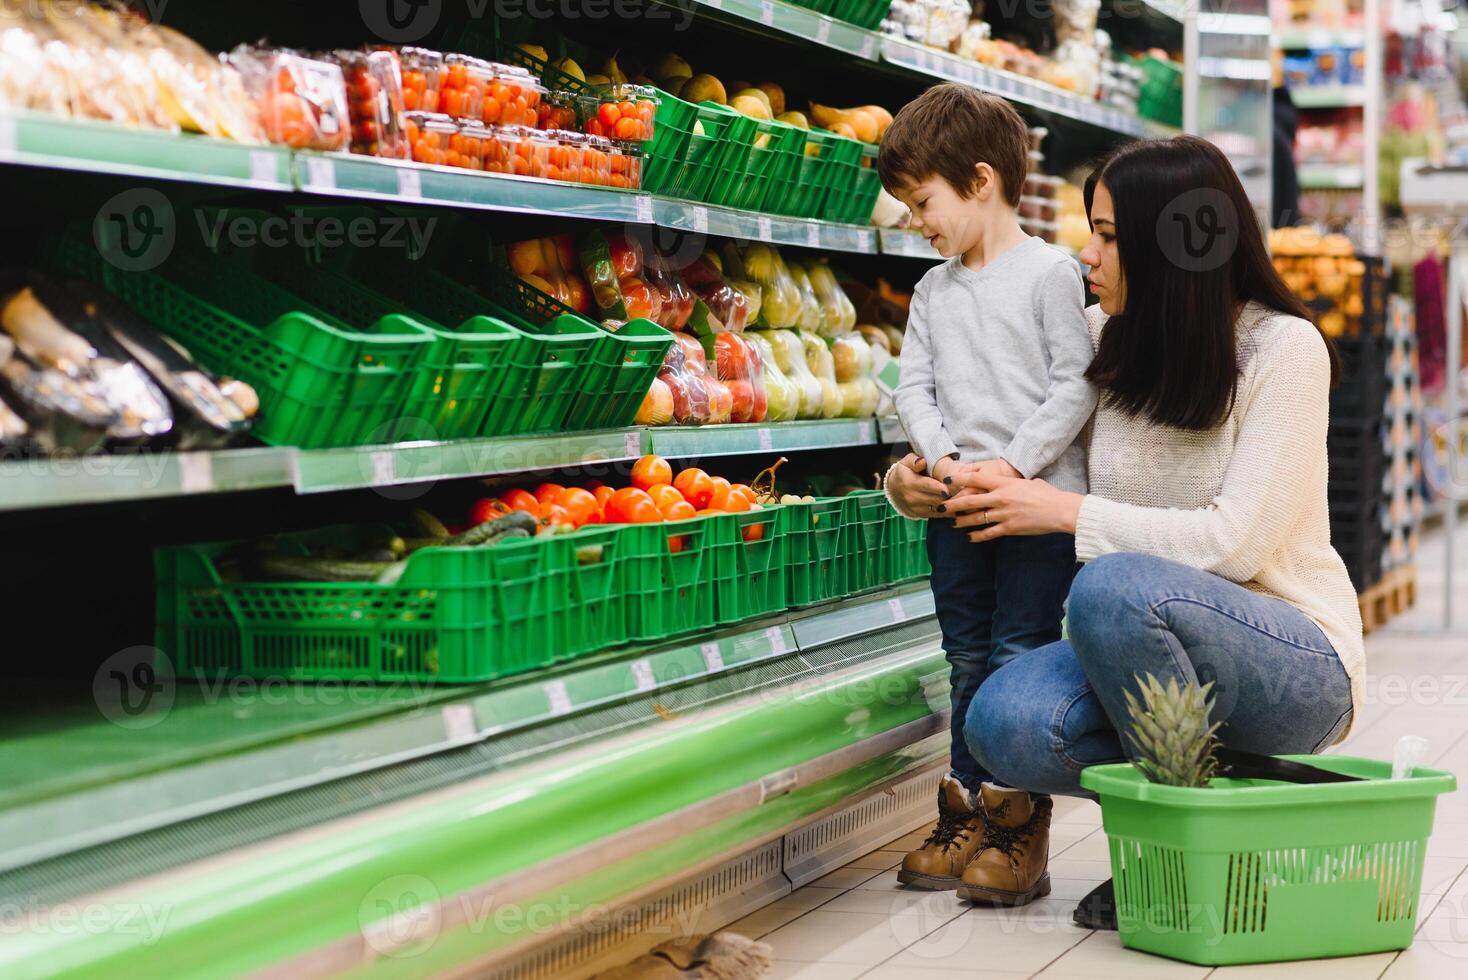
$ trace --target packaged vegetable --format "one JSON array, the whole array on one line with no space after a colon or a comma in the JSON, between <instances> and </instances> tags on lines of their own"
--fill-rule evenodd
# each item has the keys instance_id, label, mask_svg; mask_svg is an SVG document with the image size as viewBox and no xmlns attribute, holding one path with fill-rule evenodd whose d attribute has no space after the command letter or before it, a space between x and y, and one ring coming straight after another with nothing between
<instances>
[{"instance_id":1,"label":"packaged vegetable","mask_svg":"<svg viewBox=\"0 0 1468 980\"><path fill-rule=\"evenodd\" d=\"M653 379L648 392L634 420L635 425L666 425L674 419L674 400L670 387L660 376Z\"/></svg>"},{"instance_id":2,"label":"packaged vegetable","mask_svg":"<svg viewBox=\"0 0 1468 980\"><path fill-rule=\"evenodd\" d=\"M799 313L796 323L798 329L803 330L820 331L823 322L821 305L804 267L797 263L788 263L788 270L799 294Z\"/></svg>"},{"instance_id":3,"label":"packaged vegetable","mask_svg":"<svg viewBox=\"0 0 1468 980\"><path fill-rule=\"evenodd\" d=\"M643 317L657 321L661 316L662 294L647 284L642 278L645 260L641 243L636 239L617 232L608 233L597 230L583 236L578 247L580 264L588 284L593 305L601 317L624 321L638 317Z\"/></svg>"},{"instance_id":4,"label":"packaged vegetable","mask_svg":"<svg viewBox=\"0 0 1468 980\"><path fill-rule=\"evenodd\" d=\"M246 90L256 103L264 133L270 141L297 149L333 151L346 147L350 130L344 77L338 64L307 58L291 50L239 45L229 55L229 63L238 71Z\"/></svg>"},{"instance_id":5,"label":"packaged vegetable","mask_svg":"<svg viewBox=\"0 0 1468 980\"><path fill-rule=\"evenodd\" d=\"M783 374L794 383L799 396L795 416L800 419L815 419L824 417L823 387L809 368L800 334L793 330L776 330L768 332L768 340L773 351L775 363Z\"/></svg>"},{"instance_id":6,"label":"packaged vegetable","mask_svg":"<svg viewBox=\"0 0 1468 980\"><path fill-rule=\"evenodd\" d=\"M395 159L407 159L408 143L401 125L405 108L399 62L395 54L385 50L370 51L336 51L332 57L342 70L346 87L351 131L350 148L353 153Z\"/></svg>"},{"instance_id":7,"label":"packaged vegetable","mask_svg":"<svg viewBox=\"0 0 1468 980\"><path fill-rule=\"evenodd\" d=\"M553 237L516 242L504 249L500 259L517 277L540 292L550 296L579 313L590 316L596 313L590 289L580 274L574 239L568 234Z\"/></svg>"},{"instance_id":8,"label":"packaged vegetable","mask_svg":"<svg viewBox=\"0 0 1468 980\"><path fill-rule=\"evenodd\" d=\"M741 251L735 249L733 242L725 245L726 270L730 270L732 262L738 270L729 273L758 284L762 301L758 311L751 310L749 317L750 325L779 329L796 326L800 316L801 299L798 287L783 259L775 248L761 243L750 243Z\"/></svg>"},{"instance_id":9,"label":"packaged vegetable","mask_svg":"<svg viewBox=\"0 0 1468 980\"><path fill-rule=\"evenodd\" d=\"M631 84L617 84L597 89L598 104L594 113L589 115L585 128L588 133L619 141L641 142L653 139L655 128L655 117L660 101L657 90L651 87Z\"/></svg>"},{"instance_id":10,"label":"packaged vegetable","mask_svg":"<svg viewBox=\"0 0 1468 980\"><path fill-rule=\"evenodd\" d=\"M715 377L727 386L732 400L730 420L737 423L759 422L764 420L767 410L767 394L764 384L763 363L757 350L739 333L727 331L702 338L704 350L714 361Z\"/></svg>"},{"instance_id":11,"label":"packaged vegetable","mask_svg":"<svg viewBox=\"0 0 1468 980\"><path fill-rule=\"evenodd\" d=\"M820 262L812 262L805 269L820 306L821 314L821 327L817 332L828 338L854 329L856 325L856 313L854 305L841 289L829 267Z\"/></svg>"},{"instance_id":12,"label":"packaged vegetable","mask_svg":"<svg viewBox=\"0 0 1468 980\"><path fill-rule=\"evenodd\" d=\"M175 130L179 128L162 106L152 74L138 46L126 35L118 11L97 6L47 2L39 5L39 10L60 47L52 49L71 74L76 87L73 91L78 100L79 115L105 120L124 125Z\"/></svg>"},{"instance_id":13,"label":"packaged vegetable","mask_svg":"<svg viewBox=\"0 0 1468 980\"><path fill-rule=\"evenodd\" d=\"M829 348L822 337L812 331L801 331L800 336L807 365L822 388L822 403L821 418L834 418L842 416L844 411L844 400L835 377L834 362Z\"/></svg>"},{"instance_id":14,"label":"packaged vegetable","mask_svg":"<svg viewBox=\"0 0 1468 980\"><path fill-rule=\"evenodd\" d=\"M827 341L832 353L836 381L841 382L849 382L870 376L872 368L872 356L870 347L860 333L851 332L838 335Z\"/></svg>"},{"instance_id":15,"label":"packaged vegetable","mask_svg":"<svg viewBox=\"0 0 1468 980\"><path fill-rule=\"evenodd\" d=\"M695 301L693 296L681 279L668 268L667 259L653 248L647 248L644 278L650 287L658 292L661 312L656 322L670 330L682 330L692 315Z\"/></svg>"},{"instance_id":16,"label":"packaged vegetable","mask_svg":"<svg viewBox=\"0 0 1468 980\"><path fill-rule=\"evenodd\" d=\"M487 64L490 72L484 92L479 113L483 123L535 127L539 124L539 109L546 90L533 75L521 67L492 62Z\"/></svg>"},{"instance_id":17,"label":"packaged vegetable","mask_svg":"<svg viewBox=\"0 0 1468 980\"><path fill-rule=\"evenodd\" d=\"M440 85L438 110L454 118L473 118L492 123L504 122L509 125L511 120L484 119L484 104L486 91L494 78L494 68L488 61L457 53L445 55L443 76Z\"/></svg>"},{"instance_id":18,"label":"packaged vegetable","mask_svg":"<svg viewBox=\"0 0 1468 980\"><path fill-rule=\"evenodd\" d=\"M399 50L403 91L404 109L408 111L440 112L440 92L446 68L444 56L438 52L416 47L404 47Z\"/></svg>"},{"instance_id":19,"label":"packaged vegetable","mask_svg":"<svg viewBox=\"0 0 1468 980\"><path fill-rule=\"evenodd\" d=\"M79 382L60 371L38 365L16 350L0 364L0 398L23 416L32 444L46 454L68 453L83 454L99 449L107 440L110 428L118 422L118 416L102 398Z\"/></svg>"},{"instance_id":20,"label":"packaged vegetable","mask_svg":"<svg viewBox=\"0 0 1468 980\"><path fill-rule=\"evenodd\" d=\"M711 255L706 254L691 262L681 270L682 278L698 300L688 324L695 334L702 337L725 331L743 332L747 324L748 304L745 296L727 283Z\"/></svg>"},{"instance_id":21,"label":"packaged vegetable","mask_svg":"<svg viewBox=\"0 0 1468 980\"><path fill-rule=\"evenodd\" d=\"M802 395L797 384L786 375L780 367L775 356L773 347L766 331L747 331L744 336L753 346L758 353L763 366L765 388L767 393L767 410L764 421L773 422L791 421L797 417Z\"/></svg>"},{"instance_id":22,"label":"packaged vegetable","mask_svg":"<svg viewBox=\"0 0 1468 980\"><path fill-rule=\"evenodd\" d=\"M658 377L668 387L672 402L673 419L679 424L702 424L711 420L711 393L706 383L707 371L703 349L696 339L682 333L674 333L674 341L667 353Z\"/></svg>"},{"instance_id":23,"label":"packaged vegetable","mask_svg":"<svg viewBox=\"0 0 1468 980\"><path fill-rule=\"evenodd\" d=\"M250 99L238 71L191 39L168 27L145 22L138 30L141 41L147 48L146 59L155 79L161 105L182 129L247 143L265 142L256 104Z\"/></svg>"}]
</instances>

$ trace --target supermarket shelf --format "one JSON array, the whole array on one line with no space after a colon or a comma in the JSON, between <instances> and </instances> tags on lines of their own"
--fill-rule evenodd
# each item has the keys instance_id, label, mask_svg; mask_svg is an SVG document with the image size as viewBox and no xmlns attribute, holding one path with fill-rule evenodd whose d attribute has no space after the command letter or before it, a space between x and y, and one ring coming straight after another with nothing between
<instances>
[{"instance_id":1,"label":"supermarket shelf","mask_svg":"<svg viewBox=\"0 0 1468 980\"><path fill-rule=\"evenodd\" d=\"M646 430L647 451L672 458L686 458L761 452L788 452L871 445L879 443L875 419L832 419L790 422L773 425L727 425L696 427L661 427Z\"/></svg>"},{"instance_id":2,"label":"supermarket shelf","mask_svg":"<svg viewBox=\"0 0 1468 980\"><path fill-rule=\"evenodd\" d=\"M837 224L806 219L756 213L668 198L653 198L652 216L654 223L666 228L769 243L875 255L878 250L877 230L870 226Z\"/></svg>"},{"instance_id":3,"label":"supermarket shelf","mask_svg":"<svg viewBox=\"0 0 1468 980\"><path fill-rule=\"evenodd\" d=\"M915 232L904 229L894 229L884 228L879 231L881 252L885 254L898 255L934 261L942 261L942 256L924 237Z\"/></svg>"},{"instance_id":4,"label":"supermarket shelf","mask_svg":"<svg viewBox=\"0 0 1468 980\"><path fill-rule=\"evenodd\" d=\"M1280 32L1275 35L1275 47L1284 50L1304 50L1336 47L1353 48L1360 48L1364 46L1364 34L1358 30L1300 29Z\"/></svg>"},{"instance_id":5,"label":"supermarket shelf","mask_svg":"<svg viewBox=\"0 0 1468 980\"><path fill-rule=\"evenodd\" d=\"M1188 12L1188 4L1183 0L1137 0L1141 6L1154 14L1172 21L1181 26Z\"/></svg>"},{"instance_id":6,"label":"supermarket shelf","mask_svg":"<svg viewBox=\"0 0 1468 980\"><path fill-rule=\"evenodd\" d=\"M443 442L417 442L375 447L353 447L297 451L294 487L298 493L307 494L351 489L404 485L445 479L484 476L630 460L643 454L644 430L633 428L600 431Z\"/></svg>"},{"instance_id":7,"label":"supermarket shelf","mask_svg":"<svg viewBox=\"0 0 1468 980\"><path fill-rule=\"evenodd\" d=\"M1359 189L1363 186L1364 176L1361 166L1347 165L1307 165L1298 168L1299 185L1303 189Z\"/></svg>"},{"instance_id":8,"label":"supermarket shelf","mask_svg":"<svg viewBox=\"0 0 1468 980\"><path fill-rule=\"evenodd\" d=\"M893 38L883 38L882 54L884 61L928 76L971 86L1028 106L1127 136L1141 138L1177 135L1178 130L1078 96L1040 81L990 67L920 44Z\"/></svg>"},{"instance_id":9,"label":"supermarket shelf","mask_svg":"<svg viewBox=\"0 0 1468 980\"><path fill-rule=\"evenodd\" d=\"M589 219L650 223L654 215L650 196L628 190L479 172L353 155L298 152L293 157L296 186L311 193L409 203L424 203L467 208L567 216Z\"/></svg>"},{"instance_id":10,"label":"supermarket shelf","mask_svg":"<svg viewBox=\"0 0 1468 980\"><path fill-rule=\"evenodd\" d=\"M278 488L308 494L527 472L632 460L650 451L677 458L764 452L783 452L876 445L881 441L876 420L840 418L768 424L620 429L443 442L419 441L388 445L308 450L266 447L183 453L156 452L0 462L0 511Z\"/></svg>"},{"instance_id":11,"label":"supermarket shelf","mask_svg":"<svg viewBox=\"0 0 1468 980\"><path fill-rule=\"evenodd\" d=\"M83 120L69 120L41 114L19 112L0 115L0 162L100 173L279 191L293 189L293 177L289 152L281 148L253 146L207 137L175 134Z\"/></svg>"},{"instance_id":12,"label":"supermarket shelf","mask_svg":"<svg viewBox=\"0 0 1468 980\"><path fill-rule=\"evenodd\" d=\"M0 511L263 489L293 485L294 450L261 448L181 453L140 453L0 462Z\"/></svg>"},{"instance_id":13,"label":"supermarket shelf","mask_svg":"<svg viewBox=\"0 0 1468 980\"><path fill-rule=\"evenodd\" d=\"M696 0L696 6L716 10L730 17L810 40L865 60L878 60L882 38L880 34L805 8L773 0Z\"/></svg>"},{"instance_id":14,"label":"supermarket shelf","mask_svg":"<svg viewBox=\"0 0 1468 980\"><path fill-rule=\"evenodd\" d=\"M898 416L887 416L878 420L878 428L880 441L884 444L891 445L906 444L909 440Z\"/></svg>"},{"instance_id":15,"label":"supermarket shelf","mask_svg":"<svg viewBox=\"0 0 1468 980\"><path fill-rule=\"evenodd\" d=\"M1308 86L1290 89L1290 95L1296 106L1302 109L1313 109L1355 107L1364 106L1366 101L1366 86Z\"/></svg>"}]
</instances>

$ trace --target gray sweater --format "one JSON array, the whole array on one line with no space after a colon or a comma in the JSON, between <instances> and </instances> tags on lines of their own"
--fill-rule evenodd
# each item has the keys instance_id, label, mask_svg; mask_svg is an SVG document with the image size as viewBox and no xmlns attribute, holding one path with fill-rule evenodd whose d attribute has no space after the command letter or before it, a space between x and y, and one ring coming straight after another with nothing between
<instances>
[{"instance_id":1,"label":"gray sweater","mask_svg":"<svg viewBox=\"0 0 1468 980\"><path fill-rule=\"evenodd\" d=\"M902 351L896 405L911 445L931 464L956 451L964 463L1003 458L1028 478L1041 477L1062 490L1084 493L1087 489L1085 448L1076 442L1096 406L1096 392L1083 376L1094 355L1084 312L1084 296L1078 264L1068 255L1033 236L975 273L958 256L929 271L915 288Z\"/></svg>"}]
</instances>

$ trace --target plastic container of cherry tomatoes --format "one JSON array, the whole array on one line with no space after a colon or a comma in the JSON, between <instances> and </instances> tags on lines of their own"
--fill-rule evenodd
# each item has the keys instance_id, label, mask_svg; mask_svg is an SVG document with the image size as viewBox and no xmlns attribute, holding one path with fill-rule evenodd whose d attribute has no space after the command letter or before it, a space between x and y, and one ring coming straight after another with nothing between
<instances>
[{"instance_id":1,"label":"plastic container of cherry tomatoes","mask_svg":"<svg viewBox=\"0 0 1468 980\"><path fill-rule=\"evenodd\" d=\"M439 96L439 111L455 118L481 118L487 90L494 76L494 71L490 62L460 54L445 55L445 68Z\"/></svg>"},{"instance_id":2,"label":"plastic container of cherry tomatoes","mask_svg":"<svg viewBox=\"0 0 1468 980\"><path fill-rule=\"evenodd\" d=\"M611 141L596 136L587 136L583 162L581 182L601 186L609 186L613 183L612 161L615 148Z\"/></svg>"},{"instance_id":3,"label":"plastic container of cherry tomatoes","mask_svg":"<svg viewBox=\"0 0 1468 980\"><path fill-rule=\"evenodd\" d=\"M541 97L537 112L537 129L548 130L577 131L580 127L581 112L579 104L581 99L573 93L548 91Z\"/></svg>"},{"instance_id":4,"label":"plastic container of cherry tomatoes","mask_svg":"<svg viewBox=\"0 0 1468 980\"><path fill-rule=\"evenodd\" d=\"M482 110L484 123L510 126L519 125L534 127L539 124L539 108L547 89L525 69L509 65L490 63L493 75L486 92Z\"/></svg>"},{"instance_id":5,"label":"plastic container of cherry tomatoes","mask_svg":"<svg viewBox=\"0 0 1468 980\"><path fill-rule=\"evenodd\" d=\"M395 159L407 159L408 145L402 129L404 105L399 61L393 52L381 50L371 52L340 50L332 53L333 60L340 66L345 80L351 132L351 153Z\"/></svg>"},{"instance_id":6,"label":"plastic container of cherry tomatoes","mask_svg":"<svg viewBox=\"0 0 1468 980\"><path fill-rule=\"evenodd\" d=\"M530 127L519 126L515 127L498 127L502 138L509 140L514 149L510 160L510 172L519 176L545 178L551 166L552 151L560 145L558 140Z\"/></svg>"},{"instance_id":7,"label":"plastic container of cherry tomatoes","mask_svg":"<svg viewBox=\"0 0 1468 980\"><path fill-rule=\"evenodd\" d=\"M508 174L515 172L513 163L516 153L517 135L512 131L499 127L485 127L484 155L483 159L485 172Z\"/></svg>"},{"instance_id":8,"label":"plastic container of cherry tomatoes","mask_svg":"<svg viewBox=\"0 0 1468 980\"><path fill-rule=\"evenodd\" d=\"M239 73L247 92L256 104L266 137L272 142L298 149L333 151L344 149L348 144L350 129L345 82L341 67L337 63L309 58L287 49L275 49L240 45L230 52L227 60Z\"/></svg>"},{"instance_id":9,"label":"plastic container of cherry tomatoes","mask_svg":"<svg viewBox=\"0 0 1468 980\"><path fill-rule=\"evenodd\" d=\"M612 148L610 160L610 186L622 188L638 189L641 185L643 162L643 153L637 144L617 144Z\"/></svg>"},{"instance_id":10,"label":"plastic container of cherry tomatoes","mask_svg":"<svg viewBox=\"0 0 1468 980\"><path fill-rule=\"evenodd\" d=\"M652 140L655 130L655 116L661 100L656 89L646 86L623 84L597 88L598 103L594 115L587 119L586 128L587 133L620 141L639 142Z\"/></svg>"},{"instance_id":11,"label":"plastic container of cherry tomatoes","mask_svg":"<svg viewBox=\"0 0 1468 980\"><path fill-rule=\"evenodd\" d=\"M403 92L404 110L411 111L439 112L440 92L446 68L444 54L427 49L414 47L403 47L399 51Z\"/></svg>"},{"instance_id":12,"label":"plastic container of cherry tomatoes","mask_svg":"<svg viewBox=\"0 0 1468 980\"><path fill-rule=\"evenodd\" d=\"M449 139L448 165L467 169L481 171L485 169L489 143L492 137L489 128L474 120L457 120L456 125L457 132Z\"/></svg>"},{"instance_id":13,"label":"plastic container of cherry tomatoes","mask_svg":"<svg viewBox=\"0 0 1468 980\"><path fill-rule=\"evenodd\" d=\"M404 115L404 130L409 143L411 159L419 163L446 166L452 137L458 133L458 127L454 120L445 114L420 112L409 112Z\"/></svg>"}]
</instances>

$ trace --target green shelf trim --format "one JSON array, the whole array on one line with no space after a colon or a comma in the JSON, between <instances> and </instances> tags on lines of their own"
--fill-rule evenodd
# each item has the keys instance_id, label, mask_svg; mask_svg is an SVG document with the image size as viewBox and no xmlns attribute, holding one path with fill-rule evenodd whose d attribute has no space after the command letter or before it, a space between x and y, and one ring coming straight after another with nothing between
<instances>
[{"instance_id":1,"label":"green shelf trim","mask_svg":"<svg viewBox=\"0 0 1468 980\"><path fill-rule=\"evenodd\" d=\"M1298 178L1301 189L1360 189L1364 182L1363 168L1358 165L1305 164L1298 168Z\"/></svg>"},{"instance_id":2,"label":"green shelf trim","mask_svg":"<svg viewBox=\"0 0 1468 980\"><path fill-rule=\"evenodd\" d=\"M272 146L254 146L192 134L177 134L85 120L70 120L42 114L10 111L0 115L0 161L35 166L278 191L293 190L294 181L289 150Z\"/></svg>"},{"instance_id":3,"label":"green shelf trim","mask_svg":"<svg viewBox=\"0 0 1468 980\"><path fill-rule=\"evenodd\" d=\"M293 450L272 448L177 453L147 452L8 461L0 463L0 511L250 490L289 486L292 480Z\"/></svg>"},{"instance_id":4,"label":"green shelf trim","mask_svg":"<svg viewBox=\"0 0 1468 980\"><path fill-rule=\"evenodd\" d=\"M919 233L904 229L894 229L884 228L879 230L880 240L880 247L883 254L898 255L937 262L943 260L941 254Z\"/></svg>"},{"instance_id":5,"label":"green shelf trim","mask_svg":"<svg viewBox=\"0 0 1468 980\"><path fill-rule=\"evenodd\" d=\"M878 60L883 37L878 33L809 9L773 0L697 0L697 6L720 11L724 14L775 31L804 38L865 60Z\"/></svg>"},{"instance_id":6,"label":"green shelf trim","mask_svg":"<svg viewBox=\"0 0 1468 980\"><path fill-rule=\"evenodd\" d=\"M235 975L262 970L341 942L367 945L361 933L378 936L378 922L407 910L397 901L378 902L404 874L448 899L637 827L935 714L947 662L937 649L897 655L832 676L824 684L800 687L688 718L505 777L481 780L283 844L212 862L207 874L170 874L112 892L107 902L88 907L111 928L35 931L11 937L0 949L0 971L7 976L108 977L145 974L178 977ZM161 932L121 927L141 910L164 918ZM656 848L646 854L652 871L674 872ZM889 693L851 710L858 691ZM470 933L479 949L493 940Z\"/></svg>"},{"instance_id":7,"label":"green shelf trim","mask_svg":"<svg viewBox=\"0 0 1468 980\"><path fill-rule=\"evenodd\" d=\"M748 424L699 427L658 427L647 430L649 452L673 458L680 458L764 452L792 452L878 444L875 419L834 419L789 422L770 424Z\"/></svg>"},{"instance_id":8,"label":"green shelf trim","mask_svg":"<svg viewBox=\"0 0 1468 980\"><path fill-rule=\"evenodd\" d=\"M841 224L745 211L656 196L653 200L653 219L658 226L703 234L767 242L773 244L866 254L878 254L878 230L871 226Z\"/></svg>"}]
</instances>

